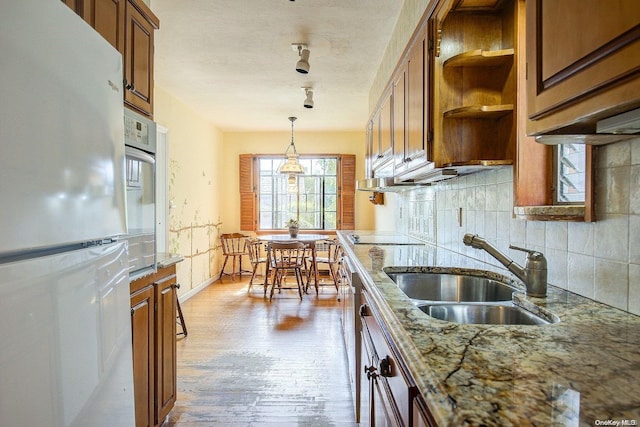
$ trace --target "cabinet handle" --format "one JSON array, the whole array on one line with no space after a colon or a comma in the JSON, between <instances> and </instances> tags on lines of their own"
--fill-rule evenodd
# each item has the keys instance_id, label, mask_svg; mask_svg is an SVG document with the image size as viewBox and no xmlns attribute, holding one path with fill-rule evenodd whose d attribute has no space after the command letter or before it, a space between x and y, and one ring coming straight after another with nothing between
<instances>
[{"instance_id":1,"label":"cabinet handle","mask_svg":"<svg viewBox=\"0 0 640 427\"><path fill-rule=\"evenodd\" d=\"M392 366L390 357L387 355L386 357L381 360L380 361L380 375L386 377L391 377L392 375Z\"/></svg>"},{"instance_id":2,"label":"cabinet handle","mask_svg":"<svg viewBox=\"0 0 640 427\"><path fill-rule=\"evenodd\" d=\"M367 305L366 304L362 304L359 311L360 312L360 316L369 316L368 309Z\"/></svg>"},{"instance_id":3,"label":"cabinet handle","mask_svg":"<svg viewBox=\"0 0 640 427\"><path fill-rule=\"evenodd\" d=\"M375 371L376 371L376 367L372 366L367 367L366 365L364 368L368 380L375 379L379 376Z\"/></svg>"},{"instance_id":4,"label":"cabinet handle","mask_svg":"<svg viewBox=\"0 0 640 427\"><path fill-rule=\"evenodd\" d=\"M133 84L129 84L126 79L123 80L123 84L125 88L125 89L133 91L134 89L135 91Z\"/></svg>"}]
</instances>

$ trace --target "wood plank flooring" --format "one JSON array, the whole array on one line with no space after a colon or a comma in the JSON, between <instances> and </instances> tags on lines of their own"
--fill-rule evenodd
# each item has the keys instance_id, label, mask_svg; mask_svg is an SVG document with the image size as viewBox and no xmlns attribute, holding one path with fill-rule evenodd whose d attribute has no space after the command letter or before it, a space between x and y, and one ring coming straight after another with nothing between
<instances>
[{"instance_id":1,"label":"wood plank flooring","mask_svg":"<svg viewBox=\"0 0 640 427\"><path fill-rule=\"evenodd\" d=\"M226 278L213 284L181 305L189 335L185 337L179 336L177 345L178 377L178 392L176 404L164 425L169 427L240 426L357 426L347 377L345 356L340 323L340 308L335 288L321 287L319 296L311 289L301 302L296 290L285 290L275 294L272 302L263 297L262 287L254 285L250 293L247 292L248 282L246 275L234 282Z\"/></svg>"}]
</instances>

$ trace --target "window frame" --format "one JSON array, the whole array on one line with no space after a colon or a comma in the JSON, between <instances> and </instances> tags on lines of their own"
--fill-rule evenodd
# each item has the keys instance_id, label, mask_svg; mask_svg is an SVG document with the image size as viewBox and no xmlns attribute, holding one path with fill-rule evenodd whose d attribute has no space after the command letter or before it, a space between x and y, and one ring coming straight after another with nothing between
<instances>
[{"instance_id":1,"label":"window frame","mask_svg":"<svg viewBox=\"0 0 640 427\"><path fill-rule=\"evenodd\" d=\"M286 233L285 229L258 229L259 199L258 200L259 158L273 158L282 157L282 154L239 154L239 163L240 215L240 231L251 231L257 234L269 234ZM355 209L356 155L352 154L342 154L322 153L320 154L312 154L300 155L302 159L329 157L338 158L337 195L337 217L335 230L322 230L304 229L308 231L321 234L335 234L336 230L351 230L355 228Z\"/></svg>"}]
</instances>

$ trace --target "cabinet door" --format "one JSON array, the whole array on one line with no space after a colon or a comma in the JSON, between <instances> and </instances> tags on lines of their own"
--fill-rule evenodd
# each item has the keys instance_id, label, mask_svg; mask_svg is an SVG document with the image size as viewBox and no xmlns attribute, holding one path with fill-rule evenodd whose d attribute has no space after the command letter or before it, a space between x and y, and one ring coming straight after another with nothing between
<instances>
[{"instance_id":1,"label":"cabinet door","mask_svg":"<svg viewBox=\"0 0 640 427\"><path fill-rule=\"evenodd\" d=\"M168 412L173 408L176 398L176 378L176 326L177 306L176 283L175 266L165 270L158 271L159 279L155 282L156 310L156 386L155 390L156 396L156 425L161 425Z\"/></svg>"},{"instance_id":2,"label":"cabinet door","mask_svg":"<svg viewBox=\"0 0 640 427\"><path fill-rule=\"evenodd\" d=\"M528 114L527 133L535 135L555 131L582 133L593 133L597 119L610 116L621 110L640 105L640 70L638 59L640 55L640 2L633 0L602 1L598 0L538 0L526 2L527 38L527 79Z\"/></svg>"},{"instance_id":3,"label":"cabinet door","mask_svg":"<svg viewBox=\"0 0 640 427\"><path fill-rule=\"evenodd\" d=\"M399 71L393 83L393 152L395 171L401 170L405 162L405 115L406 103L405 105L406 66Z\"/></svg>"},{"instance_id":4,"label":"cabinet door","mask_svg":"<svg viewBox=\"0 0 640 427\"><path fill-rule=\"evenodd\" d=\"M125 35L126 43L124 57L125 103L141 113L151 117L153 113L152 105L153 101L153 66L154 44L154 29L158 27L147 15L143 15L139 5L133 0L127 0L125 18Z\"/></svg>"},{"instance_id":5,"label":"cabinet door","mask_svg":"<svg viewBox=\"0 0 640 427\"><path fill-rule=\"evenodd\" d=\"M425 60L426 56L426 34L424 31L417 37L409 51L407 58L403 82L401 77L397 80L398 86L394 96L399 93L399 84L404 84L404 97L400 100L404 105L404 151L400 162L400 157L396 155L396 174L401 176L407 172L414 171L428 163L427 140L427 118L428 114L427 81L428 64ZM394 125L399 124L399 118L394 118ZM400 154L400 150L395 150L395 146L393 151Z\"/></svg>"},{"instance_id":6,"label":"cabinet door","mask_svg":"<svg viewBox=\"0 0 640 427\"><path fill-rule=\"evenodd\" d=\"M133 355L134 388L135 410L136 427L146 427L154 425L154 382L155 376L154 371L155 343L154 327L155 323L154 314L155 297L153 285L149 285L134 293L131 297L131 312Z\"/></svg>"},{"instance_id":7,"label":"cabinet door","mask_svg":"<svg viewBox=\"0 0 640 427\"><path fill-rule=\"evenodd\" d=\"M411 163L407 167L411 168L415 166L411 162L418 161L425 158L426 152L425 123L425 108L426 104L425 77L425 37L423 36L416 41L411 51L408 59L407 72L408 81L406 88L407 104L407 109L406 113L407 117L406 124L407 128L405 158L406 161Z\"/></svg>"},{"instance_id":8,"label":"cabinet door","mask_svg":"<svg viewBox=\"0 0 640 427\"><path fill-rule=\"evenodd\" d=\"M124 51L124 18L125 0L76 0L84 2L84 11L83 16L85 20L113 46L122 54Z\"/></svg>"}]
</instances>

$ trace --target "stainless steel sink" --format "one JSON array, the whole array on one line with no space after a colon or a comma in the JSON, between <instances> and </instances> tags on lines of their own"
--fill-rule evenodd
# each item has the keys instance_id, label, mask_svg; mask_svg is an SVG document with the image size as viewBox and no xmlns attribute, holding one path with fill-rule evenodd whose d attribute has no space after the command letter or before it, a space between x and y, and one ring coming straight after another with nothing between
<instances>
[{"instance_id":1,"label":"stainless steel sink","mask_svg":"<svg viewBox=\"0 0 640 427\"><path fill-rule=\"evenodd\" d=\"M408 297L415 300L446 302L488 302L511 301L513 292L517 289L507 284L485 277L462 274L454 274L411 272L387 272L387 274Z\"/></svg>"},{"instance_id":2,"label":"stainless steel sink","mask_svg":"<svg viewBox=\"0 0 640 427\"><path fill-rule=\"evenodd\" d=\"M544 325L552 323L543 318L537 316L517 306L509 305L465 304L428 304L419 306L419 308L428 315L437 319L455 323L472 324L513 325Z\"/></svg>"}]
</instances>

